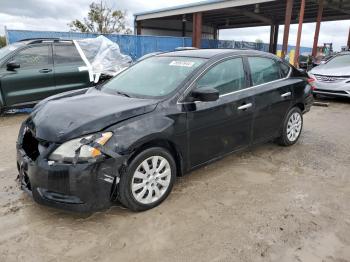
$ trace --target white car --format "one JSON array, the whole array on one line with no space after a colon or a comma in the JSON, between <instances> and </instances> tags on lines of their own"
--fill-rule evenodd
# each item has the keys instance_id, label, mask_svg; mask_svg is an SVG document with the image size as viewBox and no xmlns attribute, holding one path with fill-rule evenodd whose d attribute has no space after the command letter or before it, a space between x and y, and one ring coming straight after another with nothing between
<instances>
[{"instance_id":1,"label":"white car","mask_svg":"<svg viewBox=\"0 0 350 262\"><path fill-rule=\"evenodd\" d=\"M350 97L350 52L342 52L337 55L325 63L318 66L314 68L309 72L309 76L314 80L313 87L314 85L314 94L319 94L324 95L335 96Z\"/></svg>"}]
</instances>

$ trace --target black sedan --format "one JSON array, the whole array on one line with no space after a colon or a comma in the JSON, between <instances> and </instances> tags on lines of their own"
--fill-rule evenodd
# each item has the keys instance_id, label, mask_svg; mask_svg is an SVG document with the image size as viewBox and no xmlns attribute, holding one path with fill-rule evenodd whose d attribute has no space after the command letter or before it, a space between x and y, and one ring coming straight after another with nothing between
<instances>
[{"instance_id":1,"label":"black sedan","mask_svg":"<svg viewBox=\"0 0 350 262\"><path fill-rule=\"evenodd\" d=\"M17 145L17 162L21 187L32 195L35 201L47 205L77 211L93 211L106 208L117 201L134 211L147 210L160 204L169 194L173 186L176 176L181 176L196 168L216 159L258 143L275 140L281 145L290 146L297 142L302 130L304 113L309 111L312 104L312 91L308 77L274 55L256 51L230 50L217 50L189 50L155 55L139 62L121 73L103 85L80 91L73 91L50 97L38 104L20 129Z\"/></svg>"}]
</instances>

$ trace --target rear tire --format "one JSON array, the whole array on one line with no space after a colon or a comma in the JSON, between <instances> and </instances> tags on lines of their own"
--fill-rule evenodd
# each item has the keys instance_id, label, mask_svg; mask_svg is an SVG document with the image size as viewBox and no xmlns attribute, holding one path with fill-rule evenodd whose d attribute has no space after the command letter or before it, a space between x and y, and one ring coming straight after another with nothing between
<instances>
[{"instance_id":1,"label":"rear tire","mask_svg":"<svg viewBox=\"0 0 350 262\"><path fill-rule=\"evenodd\" d=\"M296 143L298 140L302 131L303 125L303 116L301 111L298 107L294 107L288 112L283 122L283 128L282 126L281 136L277 139L277 143L283 146L290 146Z\"/></svg>"},{"instance_id":2,"label":"rear tire","mask_svg":"<svg viewBox=\"0 0 350 262\"><path fill-rule=\"evenodd\" d=\"M160 147L154 147L145 150L138 154L129 164L121 175L120 182L118 186L119 190L119 201L128 208L133 211L144 211L156 207L167 198L171 191L176 177L176 164L174 158L168 150Z\"/></svg>"}]
</instances>

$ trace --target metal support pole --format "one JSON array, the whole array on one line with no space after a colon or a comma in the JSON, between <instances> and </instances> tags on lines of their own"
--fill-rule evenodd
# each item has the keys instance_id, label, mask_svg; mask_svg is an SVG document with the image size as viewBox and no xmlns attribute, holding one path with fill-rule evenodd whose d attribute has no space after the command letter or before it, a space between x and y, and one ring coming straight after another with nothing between
<instances>
[{"instance_id":1,"label":"metal support pole","mask_svg":"<svg viewBox=\"0 0 350 262\"><path fill-rule=\"evenodd\" d=\"M274 39L275 41L273 47L273 54L277 54L278 39L279 33L279 26L277 23L275 26L275 32Z\"/></svg>"},{"instance_id":2,"label":"metal support pole","mask_svg":"<svg viewBox=\"0 0 350 262\"><path fill-rule=\"evenodd\" d=\"M270 37L269 52L273 54L276 54L277 50L278 35L279 25L277 24L272 24L270 28Z\"/></svg>"},{"instance_id":3,"label":"metal support pole","mask_svg":"<svg viewBox=\"0 0 350 262\"><path fill-rule=\"evenodd\" d=\"M186 35L186 23L184 20L182 23L182 37L185 37Z\"/></svg>"},{"instance_id":4,"label":"metal support pole","mask_svg":"<svg viewBox=\"0 0 350 262\"><path fill-rule=\"evenodd\" d=\"M324 0L319 0L318 13L317 17L315 33L314 38L313 48L312 52L312 56L315 57L317 54L317 49L319 36L321 23L322 19L324 3Z\"/></svg>"},{"instance_id":5,"label":"metal support pole","mask_svg":"<svg viewBox=\"0 0 350 262\"><path fill-rule=\"evenodd\" d=\"M193 20L192 37L192 47L195 47L196 45L196 28L197 18L197 14L195 13L193 13L193 17L192 22Z\"/></svg>"},{"instance_id":6,"label":"metal support pole","mask_svg":"<svg viewBox=\"0 0 350 262\"><path fill-rule=\"evenodd\" d=\"M284 60L286 54L288 51L288 43L290 27L291 20L293 7L293 0L286 0L286 6L285 21L284 32L283 41L282 52L281 56Z\"/></svg>"},{"instance_id":7,"label":"metal support pole","mask_svg":"<svg viewBox=\"0 0 350 262\"><path fill-rule=\"evenodd\" d=\"M216 26L214 29L213 35L213 39L215 40L218 40L218 30Z\"/></svg>"},{"instance_id":8,"label":"metal support pole","mask_svg":"<svg viewBox=\"0 0 350 262\"><path fill-rule=\"evenodd\" d=\"M350 48L350 27L349 30L348 41L347 45L349 50Z\"/></svg>"},{"instance_id":9,"label":"metal support pole","mask_svg":"<svg viewBox=\"0 0 350 262\"><path fill-rule=\"evenodd\" d=\"M186 15L183 15L182 22L182 37L186 37L186 24L187 20L186 19Z\"/></svg>"},{"instance_id":10,"label":"metal support pole","mask_svg":"<svg viewBox=\"0 0 350 262\"><path fill-rule=\"evenodd\" d=\"M270 37L269 48L269 52L272 53L273 53L274 36L275 31L274 33L275 28L274 25L271 25L270 28Z\"/></svg>"},{"instance_id":11,"label":"metal support pole","mask_svg":"<svg viewBox=\"0 0 350 262\"><path fill-rule=\"evenodd\" d=\"M294 66L300 67L299 66L300 46L302 30L304 17L305 9L305 0L302 0L301 3L299 17L299 22L297 36L296 48L295 53Z\"/></svg>"},{"instance_id":12,"label":"metal support pole","mask_svg":"<svg viewBox=\"0 0 350 262\"><path fill-rule=\"evenodd\" d=\"M202 13L194 13L193 16L193 25L192 42L192 46L198 48L202 47L201 46L202 30Z\"/></svg>"},{"instance_id":13,"label":"metal support pole","mask_svg":"<svg viewBox=\"0 0 350 262\"><path fill-rule=\"evenodd\" d=\"M142 33L141 21L137 21L136 24L136 33L137 35L141 35Z\"/></svg>"}]
</instances>

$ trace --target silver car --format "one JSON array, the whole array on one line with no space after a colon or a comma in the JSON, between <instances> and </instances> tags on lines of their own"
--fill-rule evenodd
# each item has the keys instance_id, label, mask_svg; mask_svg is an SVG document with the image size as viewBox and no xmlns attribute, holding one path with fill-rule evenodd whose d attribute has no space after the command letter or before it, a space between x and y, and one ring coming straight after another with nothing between
<instances>
[{"instance_id":1,"label":"silver car","mask_svg":"<svg viewBox=\"0 0 350 262\"><path fill-rule=\"evenodd\" d=\"M342 52L335 56L324 64L322 64L314 68L309 72L309 76L314 80L313 84L314 88L314 94L318 94L334 96L350 97L350 52Z\"/></svg>"}]
</instances>

